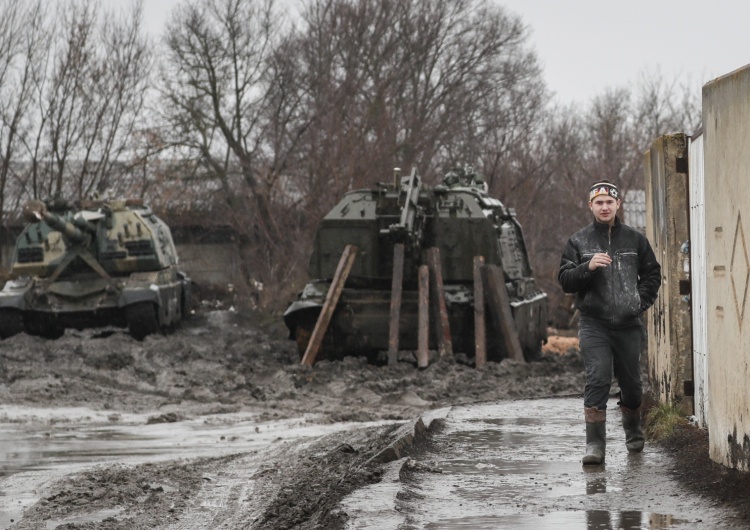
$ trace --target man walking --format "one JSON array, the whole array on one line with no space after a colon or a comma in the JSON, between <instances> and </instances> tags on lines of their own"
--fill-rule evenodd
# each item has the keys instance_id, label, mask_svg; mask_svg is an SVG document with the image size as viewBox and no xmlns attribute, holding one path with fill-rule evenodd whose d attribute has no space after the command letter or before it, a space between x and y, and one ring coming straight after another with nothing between
<instances>
[{"instance_id":1,"label":"man walking","mask_svg":"<svg viewBox=\"0 0 750 530\"><path fill-rule=\"evenodd\" d=\"M576 293L576 307L580 312L579 343L585 366L584 410L586 426L586 451L582 461L584 465L598 465L604 463L606 442L606 408L610 390L613 367L620 389L620 407L627 448L629 452L641 452L644 445L641 417L642 387L639 364L645 335L640 315L654 303L661 283L661 268L646 237L636 230L620 222L616 215L621 204L618 188L607 180L601 180L591 186L589 194L589 206L594 216L594 221L571 236L563 252L558 279L565 293Z\"/></svg>"}]
</instances>

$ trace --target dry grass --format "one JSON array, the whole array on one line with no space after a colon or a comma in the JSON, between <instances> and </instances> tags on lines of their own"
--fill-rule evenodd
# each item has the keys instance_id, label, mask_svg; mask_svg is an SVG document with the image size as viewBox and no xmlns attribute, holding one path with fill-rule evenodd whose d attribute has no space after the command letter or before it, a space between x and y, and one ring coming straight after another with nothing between
<instances>
[{"instance_id":1,"label":"dry grass","mask_svg":"<svg viewBox=\"0 0 750 530\"><path fill-rule=\"evenodd\" d=\"M685 417L683 412L675 405L671 404L659 404L649 409L646 414L644 424L645 433L648 439L658 441L662 441L672 436L676 429L679 427L687 426L689 423Z\"/></svg>"}]
</instances>

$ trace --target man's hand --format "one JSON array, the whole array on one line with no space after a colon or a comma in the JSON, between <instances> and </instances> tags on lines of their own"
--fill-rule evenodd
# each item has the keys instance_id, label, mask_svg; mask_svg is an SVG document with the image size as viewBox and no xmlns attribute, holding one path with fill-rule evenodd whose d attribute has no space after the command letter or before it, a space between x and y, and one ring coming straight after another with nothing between
<instances>
[{"instance_id":1,"label":"man's hand","mask_svg":"<svg viewBox=\"0 0 750 530\"><path fill-rule=\"evenodd\" d=\"M593 271L598 268L602 268L606 267L611 264L612 258L608 254L604 253L596 253L589 262L588 267L589 271Z\"/></svg>"}]
</instances>

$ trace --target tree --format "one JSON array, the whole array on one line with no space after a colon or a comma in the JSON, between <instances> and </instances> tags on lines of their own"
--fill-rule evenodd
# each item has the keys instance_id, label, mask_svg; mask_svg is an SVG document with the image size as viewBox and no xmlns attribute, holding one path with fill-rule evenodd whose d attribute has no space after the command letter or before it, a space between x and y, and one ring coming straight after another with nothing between
<instances>
[{"instance_id":1,"label":"tree","mask_svg":"<svg viewBox=\"0 0 750 530\"><path fill-rule=\"evenodd\" d=\"M394 167L419 167L421 174L434 182L452 165L471 163L484 172L488 169L494 182L500 161L521 143L543 111L546 94L535 56L525 48L528 34L521 21L494 4L479 0L399 1L345 0L320 0L307 3L303 16L304 24L300 31L301 75L306 88L310 130L302 146L304 166L299 169L299 186L305 195L314 196L321 216L344 191L388 179Z\"/></svg>"},{"instance_id":2,"label":"tree","mask_svg":"<svg viewBox=\"0 0 750 530\"><path fill-rule=\"evenodd\" d=\"M1 0L0 5L0 212L4 213L6 209L6 194L11 179L15 180L14 192L17 197L21 177L20 162L23 158L22 149L24 142L28 141L31 125L30 107L33 101L34 88L43 67L43 54L49 43L44 22L46 13L41 0L29 3L22 0Z\"/></svg>"},{"instance_id":3,"label":"tree","mask_svg":"<svg viewBox=\"0 0 750 530\"><path fill-rule=\"evenodd\" d=\"M1 5L5 38L0 46L8 45L4 73L0 80L0 90L3 96L0 105L0 138L3 154L0 169L0 203L4 206L6 185L11 174L16 185L12 195L16 205L26 197L45 198L61 193L70 198L80 198L106 189L115 177L130 170L134 156L133 134L142 117L144 98L149 87L150 47L142 27L142 4L134 1L127 12L99 14L92 0L67 1L48 11L42 2L27 4L14 0L5 0Z\"/></svg>"},{"instance_id":4,"label":"tree","mask_svg":"<svg viewBox=\"0 0 750 530\"><path fill-rule=\"evenodd\" d=\"M178 7L168 25L166 35L167 55L162 64L162 92L166 105L165 121L168 125L168 143L185 156L195 161L204 176L219 181L225 202L233 210L243 209L242 196L249 200L248 206L255 214L255 222L262 231L272 237L278 235L270 211L270 190L262 172L267 151L263 132L266 127L265 118L270 101L269 61L280 38L279 20L272 0L193 0Z\"/></svg>"},{"instance_id":5,"label":"tree","mask_svg":"<svg viewBox=\"0 0 750 530\"><path fill-rule=\"evenodd\" d=\"M224 219L238 232L243 258L243 277L280 286L288 285L287 277L292 273L299 278L302 261L295 234L303 220L294 215L293 202L296 192L289 176L290 166L296 160L298 142L306 128L308 116L303 110L296 66L297 43L286 30L282 17L273 0L190 0L175 9L165 34L166 53L161 64L160 87L165 109L163 115L165 145L190 168L197 200L201 189L214 188L211 198L202 197L205 206Z\"/></svg>"},{"instance_id":6,"label":"tree","mask_svg":"<svg viewBox=\"0 0 750 530\"><path fill-rule=\"evenodd\" d=\"M40 100L40 124L49 143L47 152L37 153L43 160L48 156L48 164L41 164L48 169L46 185L42 184L45 194L65 193L80 198L92 193L105 191L114 175L120 171L119 166L127 166L126 156L131 147L132 135L140 118L146 93L151 60L148 41L142 29L142 3L134 3L127 14L119 18L108 12L101 18L91 0L62 3L56 18L61 21L52 58L52 69L46 89Z\"/></svg>"},{"instance_id":7,"label":"tree","mask_svg":"<svg viewBox=\"0 0 750 530\"><path fill-rule=\"evenodd\" d=\"M87 88L91 101L90 107L93 112L84 123L81 150L81 168L75 188L84 196L93 192L104 193L117 175L129 171L135 160L136 140L134 136L141 128L144 117L144 105L147 94L151 87L151 68L153 59L150 39L146 37L143 27L142 1L131 5L130 11L119 17L112 13L106 13L99 26L100 30L96 68Z\"/></svg>"}]
</instances>

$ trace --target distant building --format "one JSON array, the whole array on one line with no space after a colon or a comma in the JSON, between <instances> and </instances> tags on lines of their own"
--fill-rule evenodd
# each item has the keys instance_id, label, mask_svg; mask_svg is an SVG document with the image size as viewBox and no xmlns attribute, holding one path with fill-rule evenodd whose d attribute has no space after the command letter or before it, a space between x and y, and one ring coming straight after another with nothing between
<instances>
[{"instance_id":1,"label":"distant building","mask_svg":"<svg viewBox=\"0 0 750 530\"><path fill-rule=\"evenodd\" d=\"M645 233L646 225L646 203L644 190L630 190L625 193L623 204L624 223L638 230L642 233Z\"/></svg>"}]
</instances>

